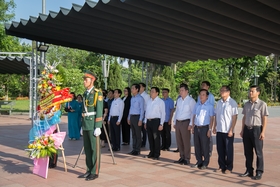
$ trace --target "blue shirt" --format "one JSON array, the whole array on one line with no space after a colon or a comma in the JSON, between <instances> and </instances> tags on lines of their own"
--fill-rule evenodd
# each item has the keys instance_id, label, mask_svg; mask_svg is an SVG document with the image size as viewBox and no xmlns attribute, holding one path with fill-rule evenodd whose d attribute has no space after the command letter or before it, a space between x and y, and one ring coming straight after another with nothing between
<instances>
[{"instance_id":1,"label":"blue shirt","mask_svg":"<svg viewBox=\"0 0 280 187\"><path fill-rule=\"evenodd\" d=\"M211 117L215 115L214 110L214 106L211 104L210 104L208 100L203 104L201 102L196 104L194 109L193 111L193 115L195 115L194 125L199 126L201 126L210 125L210 121Z\"/></svg>"},{"instance_id":2,"label":"blue shirt","mask_svg":"<svg viewBox=\"0 0 280 187\"><path fill-rule=\"evenodd\" d=\"M212 93L210 91L208 97L207 101L214 106L215 104L215 99ZM200 103L201 103L199 95L197 99L197 104Z\"/></svg>"},{"instance_id":3,"label":"blue shirt","mask_svg":"<svg viewBox=\"0 0 280 187\"><path fill-rule=\"evenodd\" d=\"M131 104L128 117L128 120L130 120L130 115L140 115L139 121L140 120L141 122L144 117L144 104L145 102L143 97L138 93L136 96L132 96L131 100Z\"/></svg>"},{"instance_id":4,"label":"blue shirt","mask_svg":"<svg viewBox=\"0 0 280 187\"><path fill-rule=\"evenodd\" d=\"M165 121L163 122L168 122L170 119L170 114L171 112L174 108L174 101L169 97L165 98L167 99L162 98L163 102L164 100L165 106Z\"/></svg>"}]
</instances>

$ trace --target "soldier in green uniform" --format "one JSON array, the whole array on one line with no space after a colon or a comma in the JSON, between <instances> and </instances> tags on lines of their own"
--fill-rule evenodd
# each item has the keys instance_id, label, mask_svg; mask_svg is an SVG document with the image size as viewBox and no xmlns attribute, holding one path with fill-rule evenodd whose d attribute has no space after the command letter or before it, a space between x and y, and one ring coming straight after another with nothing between
<instances>
[{"instance_id":1,"label":"soldier in green uniform","mask_svg":"<svg viewBox=\"0 0 280 187\"><path fill-rule=\"evenodd\" d=\"M95 88L94 83L97 78L93 73L89 71L85 71L84 77L84 85L86 90L83 96L83 101L82 126L83 132L84 148L86 157L86 161L87 171L85 174L79 176L78 178L84 178L88 181L98 178L100 166L100 139L99 135L101 134L102 121L103 105L103 98L102 91Z\"/></svg>"}]
</instances>

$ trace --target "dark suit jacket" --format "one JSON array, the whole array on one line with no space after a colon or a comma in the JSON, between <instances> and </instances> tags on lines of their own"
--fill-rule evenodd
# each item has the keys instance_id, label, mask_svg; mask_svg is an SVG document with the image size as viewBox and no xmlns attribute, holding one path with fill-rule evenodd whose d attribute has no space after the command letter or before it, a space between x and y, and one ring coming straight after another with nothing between
<instances>
[{"instance_id":1,"label":"dark suit jacket","mask_svg":"<svg viewBox=\"0 0 280 187\"><path fill-rule=\"evenodd\" d=\"M127 121L128 116L131 102L131 96L128 96L124 102L124 107L122 121ZM122 101L123 99L125 97L122 97Z\"/></svg>"}]
</instances>

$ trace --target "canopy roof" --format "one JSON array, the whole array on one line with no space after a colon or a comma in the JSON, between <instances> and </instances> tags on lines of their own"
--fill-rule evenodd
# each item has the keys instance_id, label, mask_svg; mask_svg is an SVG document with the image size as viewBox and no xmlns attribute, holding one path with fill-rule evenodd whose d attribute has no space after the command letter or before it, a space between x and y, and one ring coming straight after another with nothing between
<instances>
[{"instance_id":1,"label":"canopy roof","mask_svg":"<svg viewBox=\"0 0 280 187\"><path fill-rule=\"evenodd\" d=\"M14 57L0 56L0 74L29 74L29 72L30 72L28 68L29 68L30 58L26 57Z\"/></svg>"},{"instance_id":2,"label":"canopy roof","mask_svg":"<svg viewBox=\"0 0 280 187\"><path fill-rule=\"evenodd\" d=\"M223 58L262 55L268 55L271 53L280 54L280 2L271 0L183 0L100 0L96 3L92 1L87 0L83 6L73 4L71 10L63 8L58 12L51 12L47 15L40 14L38 18L31 16L29 20L20 19L20 22L12 22L12 24L6 24L6 34L48 43L91 51L106 54L167 65L178 61L214 59Z\"/></svg>"}]
</instances>

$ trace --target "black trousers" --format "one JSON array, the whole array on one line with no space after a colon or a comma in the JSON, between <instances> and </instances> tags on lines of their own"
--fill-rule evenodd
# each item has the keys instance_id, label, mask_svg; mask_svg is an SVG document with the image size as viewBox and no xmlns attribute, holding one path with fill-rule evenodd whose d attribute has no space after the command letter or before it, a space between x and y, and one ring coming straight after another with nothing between
<instances>
[{"instance_id":1,"label":"black trousers","mask_svg":"<svg viewBox=\"0 0 280 187\"><path fill-rule=\"evenodd\" d=\"M210 154L205 154L203 155L203 153L209 153L210 145L209 147L210 139L209 137L208 139L207 133L209 129L209 125L208 125L200 127L196 126L195 125L194 132L194 141L195 153L196 159L198 164L201 164L205 166L209 166L208 165L210 161ZM203 160L202 156L203 157L205 158Z\"/></svg>"},{"instance_id":2,"label":"black trousers","mask_svg":"<svg viewBox=\"0 0 280 187\"><path fill-rule=\"evenodd\" d=\"M243 132L243 138L244 152L246 160L245 164L246 164L247 171L253 173L254 167L253 169L252 163L253 165L253 149L255 150L256 156L256 173L263 173L264 171L263 151L263 140L260 140L259 137L261 133L262 129L262 127L259 127L255 126L251 129L248 129L245 125Z\"/></svg>"},{"instance_id":3,"label":"black trousers","mask_svg":"<svg viewBox=\"0 0 280 187\"><path fill-rule=\"evenodd\" d=\"M143 125L142 126L138 126L138 122L139 122L140 115L131 115L130 120L130 124L132 133L133 149L135 151L140 152L141 146L141 129Z\"/></svg>"},{"instance_id":4,"label":"black trousers","mask_svg":"<svg viewBox=\"0 0 280 187\"><path fill-rule=\"evenodd\" d=\"M125 118L123 118L122 123L122 140L124 143L128 143L129 145L130 141L130 125L128 125L127 121L127 117Z\"/></svg>"},{"instance_id":5,"label":"black trousers","mask_svg":"<svg viewBox=\"0 0 280 187\"><path fill-rule=\"evenodd\" d=\"M168 124L168 122L164 122L163 128L164 129L160 132L162 141L161 148L164 149L169 149L171 145L171 125Z\"/></svg>"},{"instance_id":6,"label":"black trousers","mask_svg":"<svg viewBox=\"0 0 280 187\"><path fill-rule=\"evenodd\" d=\"M217 150L218 156L218 160L219 168L223 170L223 171L228 170L232 171L233 167L234 149L233 145L234 139L234 133L232 137L228 137L228 133L217 132L216 138Z\"/></svg>"},{"instance_id":7,"label":"black trousers","mask_svg":"<svg viewBox=\"0 0 280 187\"><path fill-rule=\"evenodd\" d=\"M111 141L113 145L113 149L120 149L120 125L116 125L118 118L118 116L113 116L115 117L111 117L110 120L111 137Z\"/></svg>"},{"instance_id":8,"label":"black trousers","mask_svg":"<svg viewBox=\"0 0 280 187\"><path fill-rule=\"evenodd\" d=\"M160 155L160 130L159 132L158 128L160 124L160 119L158 118L154 118L156 119L147 119L146 127L148 136L149 143L150 147L150 151L149 155L156 157L159 157Z\"/></svg>"}]
</instances>

